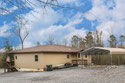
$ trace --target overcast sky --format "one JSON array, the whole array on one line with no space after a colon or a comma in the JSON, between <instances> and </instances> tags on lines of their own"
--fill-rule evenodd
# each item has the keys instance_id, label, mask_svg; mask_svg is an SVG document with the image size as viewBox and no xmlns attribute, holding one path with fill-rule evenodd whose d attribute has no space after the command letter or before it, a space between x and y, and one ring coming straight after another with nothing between
<instances>
[{"instance_id":1,"label":"overcast sky","mask_svg":"<svg viewBox=\"0 0 125 83\"><path fill-rule=\"evenodd\" d=\"M28 47L35 46L38 41L42 44L47 44L48 33L49 34L53 34L55 41L61 42L66 38L69 42L74 34L80 37L84 37L88 31L93 31L97 29L98 30L103 31L103 38L105 45L108 43L106 43L108 39L110 34L114 34L118 39L119 35L125 35L125 0L58 0L59 4L59 5L69 7L71 7L68 9L67 7L67 9L46 7L46 10L40 7L35 7L33 10L37 11L38 13L30 11L26 11L26 12L22 14L25 15L26 18L30 20L30 22L27 26L30 31L30 33L28 37L25 41L24 43L24 47ZM8 38L14 42L10 42L15 44L13 45L15 46L20 46L20 42L18 37L13 34L14 30L13 31L13 26L15 23L13 16L19 15L21 13L17 13L19 9L18 9L14 7L10 7L11 11L11 13L0 16L0 49L3 48L3 43L4 45L3 38ZM70 8L74 8L76 10L70 9ZM38 3L34 2L32 2L36 4ZM6 4L3 5L6 6ZM31 0L33 1L35 0ZM1 0L0 2L1 4ZM11 34L11 38L10 36Z\"/></svg>"}]
</instances>

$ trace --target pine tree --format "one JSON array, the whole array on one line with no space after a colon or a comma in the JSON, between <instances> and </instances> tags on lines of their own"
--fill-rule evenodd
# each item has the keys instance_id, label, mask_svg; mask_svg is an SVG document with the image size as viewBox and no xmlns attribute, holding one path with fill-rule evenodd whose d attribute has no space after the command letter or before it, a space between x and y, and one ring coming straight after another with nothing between
<instances>
[{"instance_id":1,"label":"pine tree","mask_svg":"<svg viewBox=\"0 0 125 83\"><path fill-rule=\"evenodd\" d=\"M110 34L110 39L108 40L109 42L109 46L112 47L116 48L117 44L117 42L116 37L112 34L111 36Z\"/></svg>"}]
</instances>

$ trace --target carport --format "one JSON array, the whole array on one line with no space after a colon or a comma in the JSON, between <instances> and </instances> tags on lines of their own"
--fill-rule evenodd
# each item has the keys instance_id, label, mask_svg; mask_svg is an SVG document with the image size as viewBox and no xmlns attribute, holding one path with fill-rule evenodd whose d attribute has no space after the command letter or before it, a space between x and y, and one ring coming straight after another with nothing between
<instances>
[{"instance_id":1,"label":"carport","mask_svg":"<svg viewBox=\"0 0 125 83\"><path fill-rule=\"evenodd\" d=\"M112 58L113 56L117 56L117 64L120 65L120 60L124 60L122 59L122 56L124 56L125 55L125 49L122 49L122 48L105 48L105 47L93 47L83 51L81 51L80 55L81 54L82 57L83 55L90 55L90 56L102 56L105 55L109 57L110 56L110 65L112 65L112 62L113 61ZM121 57L120 56L121 56ZM121 58L121 59L120 59ZM125 60L125 59L124 59ZM96 60L95 60L96 61ZM96 62L95 63L96 63Z\"/></svg>"}]
</instances>

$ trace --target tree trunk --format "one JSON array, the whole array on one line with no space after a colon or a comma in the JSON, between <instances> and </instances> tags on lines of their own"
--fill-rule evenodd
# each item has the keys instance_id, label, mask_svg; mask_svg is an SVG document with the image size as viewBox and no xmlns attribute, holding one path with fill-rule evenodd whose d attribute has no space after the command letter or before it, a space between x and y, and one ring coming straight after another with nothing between
<instances>
[{"instance_id":1,"label":"tree trunk","mask_svg":"<svg viewBox=\"0 0 125 83\"><path fill-rule=\"evenodd\" d=\"M23 41L21 41L22 48L23 50Z\"/></svg>"}]
</instances>

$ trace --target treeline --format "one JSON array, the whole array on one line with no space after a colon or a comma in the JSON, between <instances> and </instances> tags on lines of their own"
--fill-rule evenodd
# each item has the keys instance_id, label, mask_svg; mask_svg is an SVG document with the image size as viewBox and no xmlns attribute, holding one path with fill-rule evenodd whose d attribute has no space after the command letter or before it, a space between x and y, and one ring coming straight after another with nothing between
<instances>
[{"instance_id":1,"label":"treeline","mask_svg":"<svg viewBox=\"0 0 125 83\"><path fill-rule=\"evenodd\" d=\"M74 47L81 49L87 49L93 47L104 47L104 43L103 36L102 37L103 32L101 31L95 30L97 31L88 32L85 37L80 37L76 35L73 36L71 42L71 46ZM119 38L119 39L118 41L114 34L112 34L109 36L108 45L110 47L117 48L115 47L121 48L125 48L125 36L124 35L120 35Z\"/></svg>"},{"instance_id":2,"label":"treeline","mask_svg":"<svg viewBox=\"0 0 125 83\"><path fill-rule=\"evenodd\" d=\"M103 31L99 31L98 30L94 31L91 31L86 34L85 37L82 37L75 35L71 38L71 40L65 38L61 41L59 42L57 39L56 41L53 34L49 34L47 40L46 39L46 44L51 44L64 45L74 47L82 50L87 49L93 47L104 47L104 40ZM107 42L108 47L110 47L117 48L115 47L121 48L125 48L125 35L120 35L119 38L116 38L114 34L112 34L108 37L109 39L107 40L108 44ZM4 43L5 44L3 48L6 48L6 51L8 51L8 48L10 51L9 47L10 48L12 49L10 50L16 50L16 47L13 47L12 43L10 44L9 42L11 41L8 39L6 39ZM41 45L39 41L35 43L37 44L35 45Z\"/></svg>"}]
</instances>

